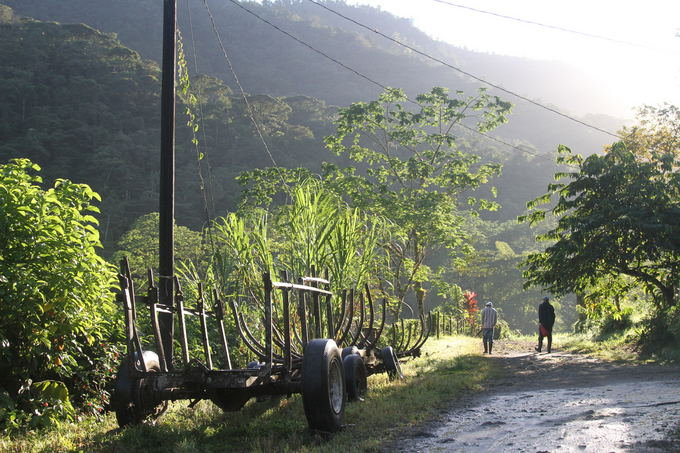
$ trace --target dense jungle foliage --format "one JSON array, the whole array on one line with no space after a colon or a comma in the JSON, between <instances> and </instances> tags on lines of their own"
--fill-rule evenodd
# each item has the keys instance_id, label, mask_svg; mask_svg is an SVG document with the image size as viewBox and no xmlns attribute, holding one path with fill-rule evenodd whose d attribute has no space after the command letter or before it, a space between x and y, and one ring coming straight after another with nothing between
<instances>
[{"instance_id":1,"label":"dense jungle foliage","mask_svg":"<svg viewBox=\"0 0 680 453\"><path fill-rule=\"evenodd\" d=\"M0 108L0 161L21 155L42 166L47 181L62 177L85 183L103 195L101 225L102 240L109 253L122 233L140 216L157 209L158 184L159 108L160 71L155 63L141 59L137 53L120 45L114 38L84 25L64 25L27 20L6 19L0 28L0 55L5 63L0 70L2 104ZM202 106L201 129L201 148L210 149L212 201L218 212L234 206L239 191L233 179L243 170L271 164L245 113L243 100L217 79L199 76L193 83ZM305 97L278 99L263 95L251 96L250 104L257 113L271 146L276 150L277 164L284 166L297 165L299 161L319 162L319 140L329 131L330 116L323 102ZM178 108L177 167L177 217L181 223L200 229L206 220L196 166L196 155L180 104Z\"/></svg>"}]
</instances>

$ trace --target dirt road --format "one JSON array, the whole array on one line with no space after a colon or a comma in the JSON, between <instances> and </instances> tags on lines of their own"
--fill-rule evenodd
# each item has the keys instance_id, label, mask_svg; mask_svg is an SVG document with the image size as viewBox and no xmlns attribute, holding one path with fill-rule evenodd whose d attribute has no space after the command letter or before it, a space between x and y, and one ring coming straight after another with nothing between
<instances>
[{"instance_id":1,"label":"dirt road","mask_svg":"<svg viewBox=\"0 0 680 453\"><path fill-rule=\"evenodd\" d=\"M655 365L631 365L601 361L585 356L566 353L554 348L552 354L532 352L533 344L506 341L496 343L493 355L485 357L504 368L503 377L488 383L485 392L453 403L451 408L429 427L413 432L393 445L393 450L405 452L531 452L680 452L680 442L670 434L680 422L680 368Z\"/></svg>"}]
</instances>

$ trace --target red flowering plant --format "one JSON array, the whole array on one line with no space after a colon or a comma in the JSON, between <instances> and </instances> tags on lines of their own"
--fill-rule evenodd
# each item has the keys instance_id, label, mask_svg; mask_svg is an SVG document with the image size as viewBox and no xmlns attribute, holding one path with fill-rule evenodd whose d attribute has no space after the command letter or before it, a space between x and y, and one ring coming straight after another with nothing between
<instances>
[{"instance_id":1,"label":"red flowering plant","mask_svg":"<svg viewBox=\"0 0 680 453\"><path fill-rule=\"evenodd\" d=\"M114 341L100 341L85 349L78 368L66 382L72 389L72 401L84 414L98 416L108 408L116 374L121 361L121 356L125 354L125 347Z\"/></svg>"},{"instance_id":2,"label":"red flowering plant","mask_svg":"<svg viewBox=\"0 0 680 453\"><path fill-rule=\"evenodd\" d=\"M467 290L463 292L465 318L468 324L471 333L473 333L478 320L478 315L479 309L477 305L478 303L476 298L477 294L472 291Z\"/></svg>"}]
</instances>

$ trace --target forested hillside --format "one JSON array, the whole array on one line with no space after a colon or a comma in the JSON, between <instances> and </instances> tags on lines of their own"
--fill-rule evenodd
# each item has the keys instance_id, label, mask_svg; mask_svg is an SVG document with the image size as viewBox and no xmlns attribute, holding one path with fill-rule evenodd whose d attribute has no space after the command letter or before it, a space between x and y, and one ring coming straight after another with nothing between
<instances>
[{"instance_id":1,"label":"forested hillside","mask_svg":"<svg viewBox=\"0 0 680 453\"><path fill-rule=\"evenodd\" d=\"M0 115L1 128L0 162L15 157L27 157L42 166L47 183L59 177L88 184L102 196L100 230L106 255L112 253L120 236L140 217L157 210L158 190L159 108L160 76L158 65L121 44L113 33L103 33L87 25L69 25L18 17L5 7L0 32L0 56L6 63L0 70L3 99ZM218 78L191 74L191 89L198 97L199 148L195 149L180 95L177 119L177 197L176 216L178 223L197 231L206 225L206 209L198 172L198 154L206 155L201 162L202 175L210 192L208 208L212 217L235 208L240 189L235 179L242 171L274 165L245 111L243 99ZM555 170L552 157L540 154L525 141L517 141L529 154L462 129L456 129L460 150L480 155L484 161L502 163L502 174L480 188L479 195L487 198L490 186L497 187L500 210L483 213L484 218L506 223L471 226L480 255L467 271L449 276L455 283L480 290L480 297L502 298L502 305L527 304L518 269L513 268L526 251L535 248L528 227L515 225L513 219L524 211L526 201L541 193ZM322 138L334 132L332 121L336 109L315 98L304 96L277 98L258 93L249 97L275 163L288 168L303 166L317 172L324 161L343 162L325 147ZM511 265L510 276L480 280L476 276L483 267L486 277ZM516 327L527 324L531 313L516 314ZM513 256L498 253L498 241L511 247ZM446 264L448 257L435 255L427 259L432 264ZM397 58L396 49L382 49L384 58ZM439 299L434 292L428 300L435 305ZM111 9L112 18L127 10ZM509 124L500 127L510 127L516 119L512 113ZM273 81L286 78L283 71Z\"/></svg>"},{"instance_id":2,"label":"forested hillside","mask_svg":"<svg viewBox=\"0 0 680 453\"><path fill-rule=\"evenodd\" d=\"M156 173L159 132L159 67L121 45L114 37L84 25L63 25L10 17L7 9L1 32L0 54L6 63L2 69L3 89L1 158L5 160L15 156L29 157L43 166L48 179L63 177L87 183L104 195L102 234L105 245L111 245L134 219L157 208ZM201 126L201 151L208 154L217 213L233 206L238 189L233 178L244 170L273 164L244 113L243 101L218 79L202 76L193 81L194 89L203 93L200 102L204 117ZM302 162L317 168L321 161L334 159L324 148L321 139L330 132L331 111L321 101L302 96L287 98L283 103L266 95L253 96L253 105L263 121L272 153L279 166L296 167ZM468 135L467 147L505 165L505 176L499 181L502 210L492 218L510 219L524 210L524 202L541 191L552 171L551 158L536 159L503 145L463 131L462 135ZM178 107L178 222L196 228L205 223L194 152L182 107ZM533 159L531 176L526 179L527 159Z\"/></svg>"},{"instance_id":3,"label":"forested hillside","mask_svg":"<svg viewBox=\"0 0 680 453\"><path fill-rule=\"evenodd\" d=\"M230 2L209 3L219 33L242 83L247 91L281 96L308 95L340 106L361 100L375 98L382 89L297 42ZM306 1L287 0L262 3L242 2L250 11L371 79L388 86L403 88L410 95L422 93L434 86L443 86L453 90L475 91L479 83L443 66L416 54ZM573 69L553 62L544 62L473 52L433 40L405 20L374 8L349 6L339 1L329 1L332 8L368 26L513 91L548 104L557 104L568 113L577 110L598 114L586 106L598 104L600 93L582 85L583 76ZM4 0L19 13L39 19L63 22L82 22L101 30L116 33L124 44L138 51L145 57L159 61L161 45L161 0L120 0L113 2L102 0ZM526 141L541 153L553 153L560 141L586 154L599 151L610 138L501 92L494 93L516 104L513 121L497 130L496 134L512 141ZM198 71L220 78L234 89L234 82L217 42L204 2L189 2L178 6L180 26L187 40L194 38L196 55L188 51L190 61L197 61ZM622 120L601 116L591 116L588 121L613 132L622 126Z\"/></svg>"},{"instance_id":4,"label":"forested hillside","mask_svg":"<svg viewBox=\"0 0 680 453\"><path fill-rule=\"evenodd\" d=\"M43 167L45 179L65 178L89 184L103 196L101 227L104 244L110 247L135 219L157 209L160 71L157 65L122 45L112 36L85 25L66 25L17 18L4 6L0 30L0 58L5 62L0 69L0 162L15 157L27 157ZM193 81L194 89L200 89L202 114L200 151L208 155L215 208L219 213L234 205L239 190L234 179L243 170L272 164L244 111L243 98L232 96L230 89L217 79L202 76ZM323 152L320 139L330 131L330 116L323 102L307 97L276 99L266 95L251 96L250 103L258 115L279 164L291 167L303 162L317 169L321 159L332 157ZM197 156L181 104L178 108L177 218L179 223L200 229L206 217L198 180Z\"/></svg>"}]
</instances>

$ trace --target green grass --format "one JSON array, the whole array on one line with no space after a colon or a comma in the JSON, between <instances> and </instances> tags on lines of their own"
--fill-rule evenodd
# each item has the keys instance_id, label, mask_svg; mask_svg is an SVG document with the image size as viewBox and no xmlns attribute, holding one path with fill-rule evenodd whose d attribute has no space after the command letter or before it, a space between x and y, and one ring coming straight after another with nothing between
<instances>
[{"instance_id":1,"label":"green grass","mask_svg":"<svg viewBox=\"0 0 680 453\"><path fill-rule=\"evenodd\" d=\"M643 359L634 347L633 338L630 331L625 331L603 337L597 337L587 333L577 334L559 334L555 336L553 343L560 346L564 350L575 353L591 355L600 359L610 361L623 361L640 363L648 361L650 359Z\"/></svg>"},{"instance_id":2,"label":"green grass","mask_svg":"<svg viewBox=\"0 0 680 453\"><path fill-rule=\"evenodd\" d=\"M402 365L406 380L390 382L384 374L370 376L369 381L369 393L365 402L348 404L344 419L345 427L341 432L327 436L312 433L307 427L300 396L260 403L251 402L240 412L224 413L210 402L201 402L190 410L184 402L175 402L155 426L144 425L118 430L113 415L109 414L99 421L89 418L75 424L63 425L57 429L28 433L12 438L0 438L0 452L60 452L64 451L107 452L186 453L228 451L268 452L323 452L380 451L401 433L433 418L441 410L462 394L481 390L484 381L499 372L492 368L492 363L479 355L479 339L466 337L446 337L439 340L431 339L425 346L422 357L410 361Z\"/></svg>"}]
</instances>

